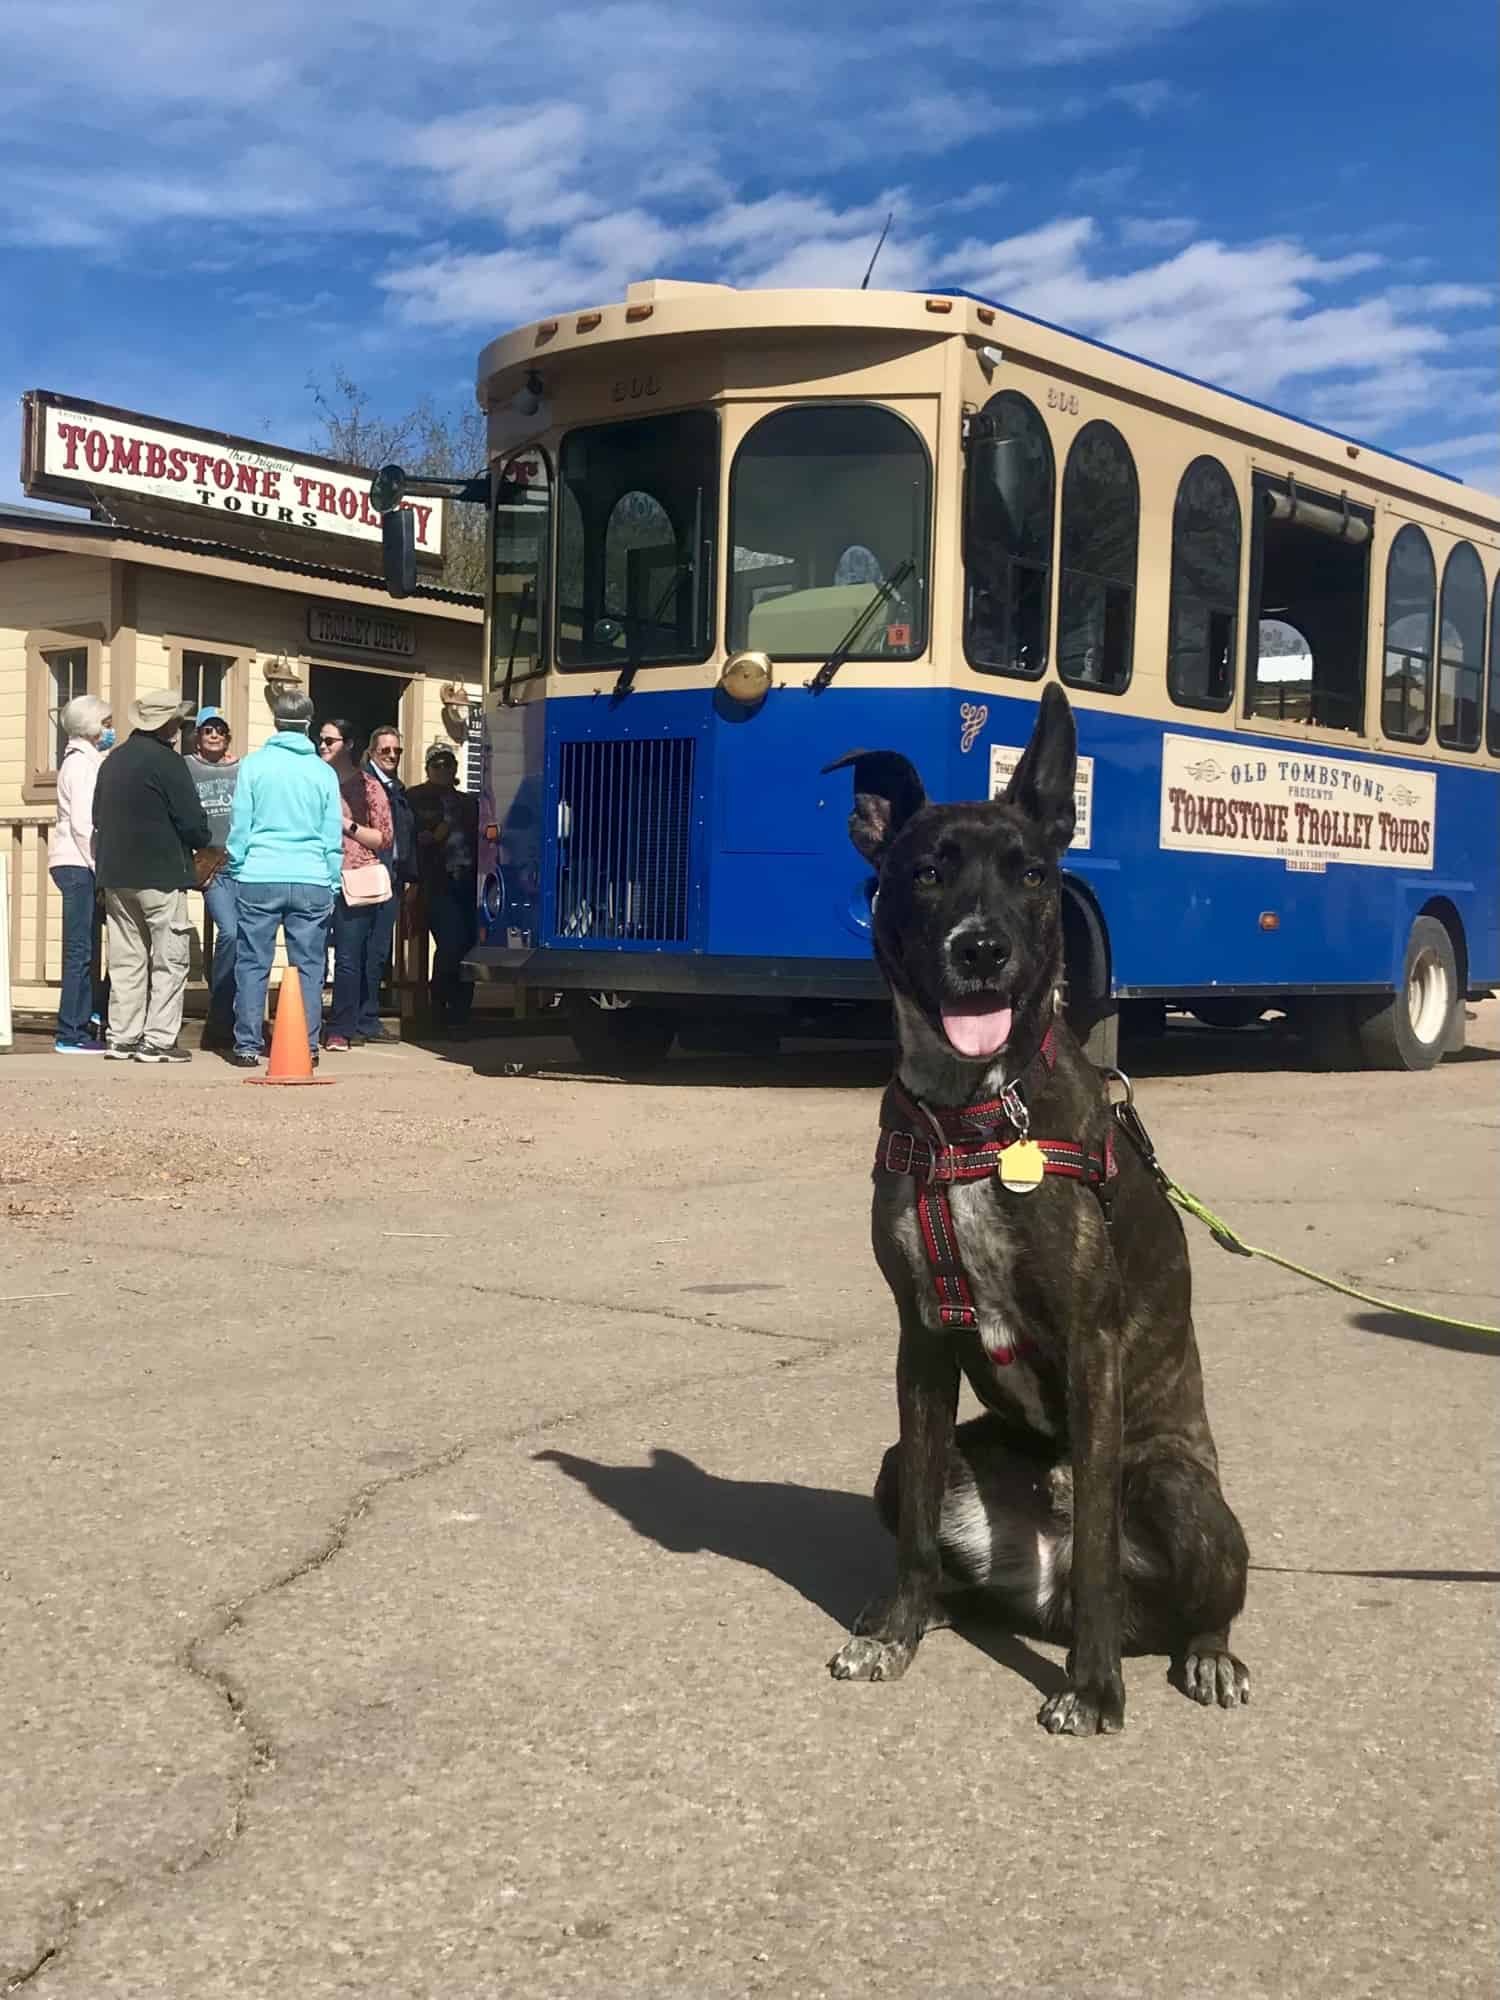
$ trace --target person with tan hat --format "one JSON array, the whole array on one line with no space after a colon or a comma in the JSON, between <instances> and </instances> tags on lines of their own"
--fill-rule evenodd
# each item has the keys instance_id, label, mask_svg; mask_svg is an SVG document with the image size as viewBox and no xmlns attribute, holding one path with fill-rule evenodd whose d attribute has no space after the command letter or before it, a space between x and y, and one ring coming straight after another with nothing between
<instances>
[{"instance_id":1,"label":"person with tan hat","mask_svg":"<svg viewBox=\"0 0 1500 2000\"><path fill-rule=\"evenodd\" d=\"M154 690L136 697L127 710L132 735L101 765L94 800L95 858L98 885L104 890L111 984L107 1057L156 1064L188 1062L190 1053L177 1047L190 960L191 921L186 890L195 885L194 852L212 846L212 832L195 785L172 741L193 706L173 690Z\"/></svg>"}]
</instances>

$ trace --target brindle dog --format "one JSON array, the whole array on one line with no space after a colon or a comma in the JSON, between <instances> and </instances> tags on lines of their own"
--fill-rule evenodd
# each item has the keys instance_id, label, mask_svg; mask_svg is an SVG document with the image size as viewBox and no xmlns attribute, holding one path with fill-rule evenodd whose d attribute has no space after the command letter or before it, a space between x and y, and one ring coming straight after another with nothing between
<instances>
[{"instance_id":1,"label":"brindle dog","mask_svg":"<svg viewBox=\"0 0 1500 2000\"><path fill-rule=\"evenodd\" d=\"M868 1607L830 1667L837 1679L892 1680L906 1671L923 1635L940 1621L939 1590L946 1583L977 1589L1014 1625L1069 1644L1067 1689L1046 1701L1038 1718L1050 1732L1090 1735L1123 1727L1122 1647L1172 1654L1180 1685L1198 1702L1230 1708L1248 1700L1249 1672L1229 1649L1229 1627L1245 1601L1246 1539L1221 1490L1191 1315L1189 1262L1178 1216L1140 1153L1120 1135L1113 1147L1118 1172L1103 1190L1050 1174L1030 1192L1008 1192L995 1177L953 1184L947 1195L978 1327L945 1328L917 1214L918 1178L877 1166L873 1207L874 1254L898 1304L900 1442L885 1454L874 1497L898 1544L895 1593ZM1059 1015L1062 947L1058 863L1074 832L1075 727L1065 695L1049 685L1029 744L1002 799L982 804L931 805L913 766L896 752L854 752L853 844L879 871L873 926L876 954L892 989L899 1042L897 1081L915 1105L949 1110L992 1100L1019 1078L1027 1092L1031 1135L1102 1150L1111 1115L1103 1083ZM890 1089L882 1106L882 1128L913 1129L912 1107ZM954 1428L961 1370L987 1413ZM1050 1028L1055 1065L1039 1059Z\"/></svg>"}]
</instances>

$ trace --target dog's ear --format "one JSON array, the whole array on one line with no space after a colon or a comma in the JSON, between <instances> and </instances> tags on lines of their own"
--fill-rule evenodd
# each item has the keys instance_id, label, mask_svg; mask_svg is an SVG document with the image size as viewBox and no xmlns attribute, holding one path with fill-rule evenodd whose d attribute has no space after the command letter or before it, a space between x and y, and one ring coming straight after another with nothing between
<instances>
[{"instance_id":1,"label":"dog's ear","mask_svg":"<svg viewBox=\"0 0 1500 2000\"><path fill-rule=\"evenodd\" d=\"M897 752L860 750L849 753L823 768L824 774L852 766L854 771L855 804L848 823L851 842L865 859L877 868L895 835L926 802L926 794L918 772L906 757Z\"/></svg>"},{"instance_id":2,"label":"dog's ear","mask_svg":"<svg viewBox=\"0 0 1500 2000\"><path fill-rule=\"evenodd\" d=\"M1013 805L1040 827L1045 841L1060 854L1070 843L1075 828L1076 730L1069 702L1059 685L1049 684L1044 690L1034 731L1003 795L1002 803Z\"/></svg>"}]
</instances>

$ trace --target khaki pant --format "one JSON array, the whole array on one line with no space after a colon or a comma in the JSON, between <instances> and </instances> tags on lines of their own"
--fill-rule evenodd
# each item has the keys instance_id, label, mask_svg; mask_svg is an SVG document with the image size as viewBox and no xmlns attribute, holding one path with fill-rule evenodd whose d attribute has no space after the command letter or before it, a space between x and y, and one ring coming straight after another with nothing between
<instances>
[{"instance_id":1,"label":"khaki pant","mask_svg":"<svg viewBox=\"0 0 1500 2000\"><path fill-rule=\"evenodd\" d=\"M190 959L191 922L186 891L106 890L109 985L109 1043L115 1048L141 1044L164 1051L174 1045L181 1025Z\"/></svg>"}]
</instances>

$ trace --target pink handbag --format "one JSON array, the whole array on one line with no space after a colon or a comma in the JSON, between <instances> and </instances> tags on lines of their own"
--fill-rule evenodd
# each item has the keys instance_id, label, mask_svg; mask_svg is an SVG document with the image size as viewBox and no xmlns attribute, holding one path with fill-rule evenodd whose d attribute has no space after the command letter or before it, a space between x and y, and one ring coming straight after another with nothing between
<instances>
[{"instance_id":1,"label":"pink handbag","mask_svg":"<svg viewBox=\"0 0 1500 2000\"><path fill-rule=\"evenodd\" d=\"M353 868L346 866L341 871L342 894L347 905L351 907L377 905L391 899L393 892L389 874L384 864L378 861Z\"/></svg>"}]
</instances>

